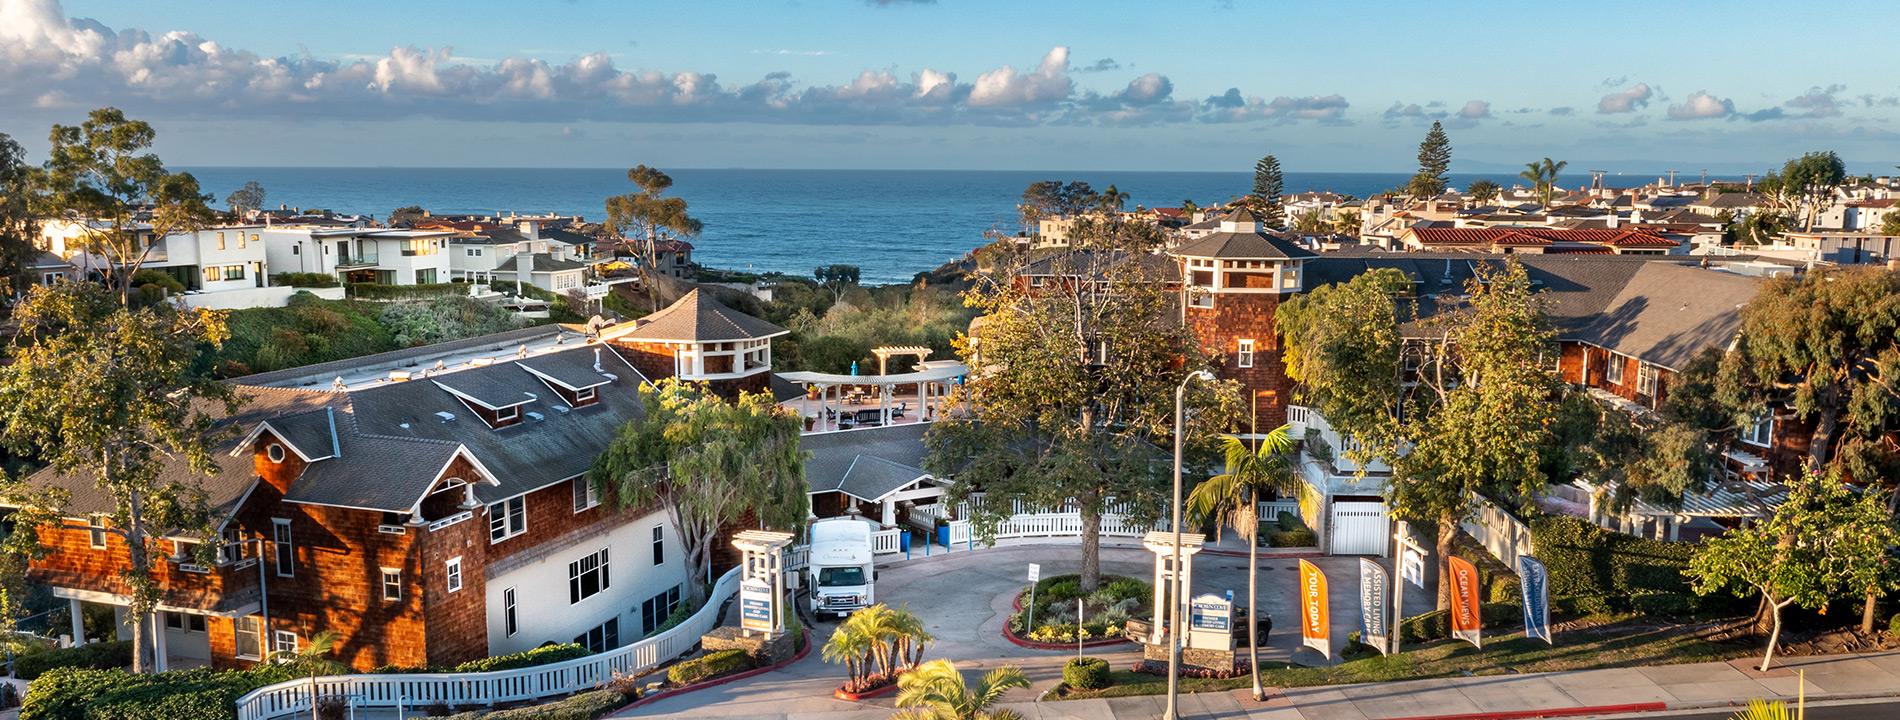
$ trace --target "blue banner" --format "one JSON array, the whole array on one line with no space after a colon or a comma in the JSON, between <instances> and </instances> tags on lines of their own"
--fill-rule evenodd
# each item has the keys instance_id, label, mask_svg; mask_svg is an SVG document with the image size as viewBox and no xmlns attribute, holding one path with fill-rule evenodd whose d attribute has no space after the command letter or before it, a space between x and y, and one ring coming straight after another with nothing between
<instances>
[{"instance_id":1,"label":"blue banner","mask_svg":"<svg viewBox=\"0 0 1900 720\"><path fill-rule=\"evenodd\" d=\"M1385 569L1373 560L1361 558L1360 566L1361 582L1361 642L1377 649L1383 654L1389 654L1388 607L1387 589L1389 581Z\"/></svg>"},{"instance_id":2,"label":"blue banner","mask_svg":"<svg viewBox=\"0 0 1900 720\"><path fill-rule=\"evenodd\" d=\"M1549 609L1547 570L1541 562L1528 556L1519 556L1518 561L1522 595L1526 638L1540 638L1553 645Z\"/></svg>"}]
</instances>

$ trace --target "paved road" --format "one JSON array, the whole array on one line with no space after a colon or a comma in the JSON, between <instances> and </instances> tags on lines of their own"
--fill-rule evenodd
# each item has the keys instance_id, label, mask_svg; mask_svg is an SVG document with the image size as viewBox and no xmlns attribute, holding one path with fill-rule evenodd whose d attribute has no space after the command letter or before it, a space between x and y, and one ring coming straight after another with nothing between
<instances>
[{"instance_id":1,"label":"paved road","mask_svg":"<svg viewBox=\"0 0 1900 720\"><path fill-rule=\"evenodd\" d=\"M925 658L950 658L963 670L980 671L1010 664L1022 668L1032 681L1031 689L1011 691L1006 702L1028 702L1059 681L1061 664L1074 653L1026 649L1010 643L1000 635L1015 595L1026 583L1027 563L1041 563L1044 576L1077 572L1080 564L1078 546L1053 544L1012 546L880 564L879 599L894 606L905 605L924 620L938 641ZM647 705L626 715L641 717L784 717L792 714L876 710L892 708L890 697L854 702L835 700L830 692L843 681L843 667L822 662L816 649L806 659L775 672ZM1263 661L1293 659L1314 664L1325 662L1315 651L1297 648L1298 634L1286 631L1296 613L1297 559L1262 557L1261 606L1280 622L1263 651ZM1337 643L1344 644L1346 630L1357 623L1357 558L1312 558L1328 576ZM1245 557L1201 555L1195 563L1195 593L1233 591L1237 600L1246 597ZM1151 580L1154 555L1137 546L1102 548L1102 571ZM1134 645L1094 648L1088 652L1123 668L1139 659ZM822 644L836 624L828 620L813 629L813 642ZM1406 598L1409 608L1426 608L1424 593L1413 588Z\"/></svg>"},{"instance_id":2,"label":"paved road","mask_svg":"<svg viewBox=\"0 0 1900 720\"><path fill-rule=\"evenodd\" d=\"M1880 701L1818 704L1810 703L1805 712L1806 720L1890 720L1900 717L1900 701L1878 700ZM1677 711L1627 715L1607 716L1599 720L1623 719L1636 720L1731 720L1742 708L1720 711Z\"/></svg>"}]
</instances>

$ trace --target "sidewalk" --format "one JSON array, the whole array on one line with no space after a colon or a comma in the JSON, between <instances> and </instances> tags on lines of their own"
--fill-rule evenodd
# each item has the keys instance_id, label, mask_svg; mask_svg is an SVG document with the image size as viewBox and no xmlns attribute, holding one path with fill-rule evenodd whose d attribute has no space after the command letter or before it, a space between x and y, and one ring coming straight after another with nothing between
<instances>
[{"instance_id":1,"label":"sidewalk","mask_svg":"<svg viewBox=\"0 0 1900 720\"><path fill-rule=\"evenodd\" d=\"M1255 703L1247 690L1182 695L1180 705L1183 718L1233 720L1389 720L1459 716L1478 719L1492 713L1525 717L1525 711L1550 711L1575 718L1641 710L1730 707L1744 705L1749 699L1791 699L1797 694L1797 670L1805 669L1809 701L1873 697L1900 696L1900 652L1793 658L1763 674L1745 661L1607 669L1544 674L1443 678L1389 683L1311 687L1272 691L1267 703ZM677 716L717 716L786 720L882 720L893 712L888 698L849 704L826 698L775 698L766 714L757 706L738 708L736 715L703 705ZM1154 720L1163 714L1164 695L1085 700L1005 703L999 707L1016 711L1029 720L1069 718L1080 720ZM634 712L644 717L667 717Z\"/></svg>"}]
</instances>

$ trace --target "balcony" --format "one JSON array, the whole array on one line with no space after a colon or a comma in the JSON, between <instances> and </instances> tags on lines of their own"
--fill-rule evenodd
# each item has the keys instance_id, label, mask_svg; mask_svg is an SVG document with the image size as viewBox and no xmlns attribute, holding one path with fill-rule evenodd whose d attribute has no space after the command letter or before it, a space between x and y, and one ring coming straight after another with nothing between
<instances>
[{"instance_id":1,"label":"balcony","mask_svg":"<svg viewBox=\"0 0 1900 720\"><path fill-rule=\"evenodd\" d=\"M341 269L374 266L379 263L378 254L373 252L364 253L337 256L336 269Z\"/></svg>"}]
</instances>

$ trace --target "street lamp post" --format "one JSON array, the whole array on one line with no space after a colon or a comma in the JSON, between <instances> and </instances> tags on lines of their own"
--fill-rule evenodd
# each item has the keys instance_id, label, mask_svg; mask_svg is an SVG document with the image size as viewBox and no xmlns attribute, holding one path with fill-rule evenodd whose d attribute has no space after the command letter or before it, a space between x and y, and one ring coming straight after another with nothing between
<instances>
[{"instance_id":1,"label":"street lamp post","mask_svg":"<svg viewBox=\"0 0 1900 720\"><path fill-rule=\"evenodd\" d=\"M1175 403L1172 527L1173 539L1170 583L1174 586L1168 609L1169 665L1167 702L1163 720L1179 720L1178 705L1178 677L1182 644L1182 606L1184 593L1181 550L1183 514L1182 503L1182 478L1183 428L1185 419L1184 402L1186 388L1193 380L1213 381L1215 376L1206 370L1198 370L1189 374L1177 388Z\"/></svg>"}]
</instances>

